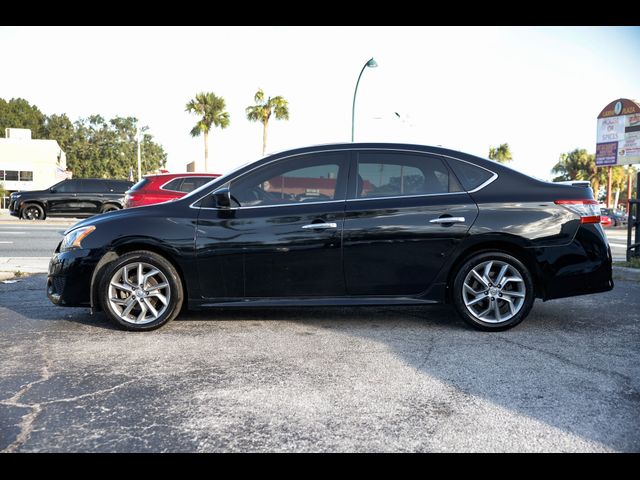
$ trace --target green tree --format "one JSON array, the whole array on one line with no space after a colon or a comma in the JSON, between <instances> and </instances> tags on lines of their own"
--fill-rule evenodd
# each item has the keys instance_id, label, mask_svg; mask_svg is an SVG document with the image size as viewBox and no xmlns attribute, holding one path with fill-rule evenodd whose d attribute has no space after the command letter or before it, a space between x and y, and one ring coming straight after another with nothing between
<instances>
[{"instance_id":1,"label":"green tree","mask_svg":"<svg viewBox=\"0 0 640 480\"><path fill-rule=\"evenodd\" d=\"M43 127L43 138L57 141L63 151L67 152L74 141L75 133L74 126L73 124L66 114L55 114L46 117Z\"/></svg>"},{"instance_id":2,"label":"green tree","mask_svg":"<svg viewBox=\"0 0 640 480\"><path fill-rule=\"evenodd\" d=\"M80 119L74 123L74 134L66 149L67 159L67 167L74 173L74 177L83 178L128 178L130 169L137 170L137 148L136 135L137 119L133 117L116 117L108 121L99 115L93 115L85 119ZM145 133L141 142L142 162L142 172L153 171L166 165L167 156L162 147L153 141L152 135Z\"/></svg>"},{"instance_id":3,"label":"green tree","mask_svg":"<svg viewBox=\"0 0 640 480\"><path fill-rule=\"evenodd\" d=\"M267 131L269 119L274 113L276 120L289 120L289 114L288 101L281 96L269 97L265 100L265 96L263 90L259 88L254 97L255 105L248 106L246 109L246 115L248 120L254 122L260 121L263 125L263 143L262 154L265 155L267 139Z\"/></svg>"},{"instance_id":4,"label":"green tree","mask_svg":"<svg viewBox=\"0 0 640 480\"><path fill-rule=\"evenodd\" d=\"M499 163L505 163L510 162L513 160L511 151L508 143L504 143L496 147L490 147L489 154L488 158L495 161Z\"/></svg>"},{"instance_id":5,"label":"green tree","mask_svg":"<svg viewBox=\"0 0 640 480\"><path fill-rule=\"evenodd\" d=\"M31 105L27 100L20 98L13 98L7 102L0 98L0 137L5 137L5 128L27 128L31 130L32 134L32 138L41 138L43 128L45 120L45 116L35 105Z\"/></svg>"},{"instance_id":6,"label":"green tree","mask_svg":"<svg viewBox=\"0 0 640 480\"><path fill-rule=\"evenodd\" d=\"M195 98L189 101L186 105L186 111L201 116L200 120L196 124L190 132L193 137L203 134L205 147L204 154L204 171L208 172L208 136L212 126L219 127L223 129L229 125L230 119L229 113L225 111L225 101L223 97L219 97L211 92L201 92L196 94Z\"/></svg>"},{"instance_id":7,"label":"green tree","mask_svg":"<svg viewBox=\"0 0 640 480\"><path fill-rule=\"evenodd\" d=\"M557 181L586 180L590 181L594 194L597 199L601 184L606 183L607 179L607 172L605 168L598 168L595 163L595 155L587 153L586 149L576 149L570 152L561 154L558 162L552 169L552 173L558 175L552 180Z\"/></svg>"}]
</instances>

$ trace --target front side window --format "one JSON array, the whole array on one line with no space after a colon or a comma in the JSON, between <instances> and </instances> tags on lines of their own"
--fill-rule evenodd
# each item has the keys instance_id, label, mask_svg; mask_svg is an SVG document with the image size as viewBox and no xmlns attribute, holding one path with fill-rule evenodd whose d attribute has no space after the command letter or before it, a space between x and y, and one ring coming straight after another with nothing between
<instances>
[{"instance_id":1,"label":"front side window","mask_svg":"<svg viewBox=\"0 0 640 480\"><path fill-rule=\"evenodd\" d=\"M64 193L77 192L78 190L78 181L74 180L68 180L70 181L65 181L59 184L55 187L55 191L60 193Z\"/></svg>"},{"instance_id":2,"label":"front side window","mask_svg":"<svg viewBox=\"0 0 640 480\"><path fill-rule=\"evenodd\" d=\"M272 165L265 166L256 171L231 183L231 194L234 200L241 206L259 206L295 204L324 201L340 200L345 198L345 190L342 186L345 167L345 155L341 153L318 153L298 156L277 162Z\"/></svg>"},{"instance_id":3,"label":"front side window","mask_svg":"<svg viewBox=\"0 0 640 480\"><path fill-rule=\"evenodd\" d=\"M461 190L456 180L450 175L447 167L440 159L423 155L391 152L363 152L358 155L356 183L356 198L369 198L395 196L406 196L449 193Z\"/></svg>"}]
</instances>

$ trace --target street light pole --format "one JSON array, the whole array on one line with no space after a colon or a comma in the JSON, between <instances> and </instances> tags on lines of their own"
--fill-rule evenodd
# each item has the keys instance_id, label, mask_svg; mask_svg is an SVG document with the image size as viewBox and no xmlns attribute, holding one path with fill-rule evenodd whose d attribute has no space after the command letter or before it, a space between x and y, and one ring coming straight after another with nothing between
<instances>
[{"instance_id":1,"label":"street light pole","mask_svg":"<svg viewBox=\"0 0 640 480\"><path fill-rule=\"evenodd\" d=\"M141 154L140 137L141 131L137 129L137 135L136 133L137 141L137 177L138 183L141 179Z\"/></svg>"},{"instance_id":2,"label":"street light pole","mask_svg":"<svg viewBox=\"0 0 640 480\"><path fill-rule=\"evenodd\" d=\"M366 67L373 68L379 66L373 58L372 58L366 62L362 68L358 77L354 92L353 100L352 113L352 123L351 142L354 142L354 131L355 115L355 111L356 97L360 79Z\"/></svg>"}]
</instances>

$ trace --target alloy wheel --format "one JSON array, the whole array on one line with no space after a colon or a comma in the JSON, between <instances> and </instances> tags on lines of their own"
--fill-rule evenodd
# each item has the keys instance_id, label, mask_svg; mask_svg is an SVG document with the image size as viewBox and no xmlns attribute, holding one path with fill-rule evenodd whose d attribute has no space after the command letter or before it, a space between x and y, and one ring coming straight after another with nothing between
<instances>
[{"instance_id":1,"label":"alloy wheel","mask_svg":"<svg viewBox=\"0 0 640 480\"><path fill-rule=\"evenodd\" d=\"M506 322L515 316L523 307L526 296L526 287L521 272L515 267L507 262L496 260L490 260L478 264L470 270L464 279L462 297L467 310L473 317L483 322L495 324Z\"/></svg>"},{"instance_id":2,"label":"alloy wheel","mask_svg":"<svg viewBox=\"0 0 640 480\"><path fill-rule=\"evenodd\" d=\"M141 261L124 265L111 277L108 290L108 299L111 309L125 322L136 324L146 324L157 320L167 309L171 300L171 291L169 283L165 274L153 265Z\"/></svg>"}]
</instances>

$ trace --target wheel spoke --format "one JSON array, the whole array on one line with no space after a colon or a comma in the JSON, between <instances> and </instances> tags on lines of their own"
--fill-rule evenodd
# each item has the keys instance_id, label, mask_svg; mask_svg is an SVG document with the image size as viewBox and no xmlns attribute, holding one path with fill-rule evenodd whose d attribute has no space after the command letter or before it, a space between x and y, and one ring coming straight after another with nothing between
<instances>
[{"instance_id":1,"label":"wheel spoke","mask_svg":"<svg viewBox=\"0 0 640 480\"><path fill-rule=\"evenodd\" d=\"M118 305L128 305L128 303L130 299L130 297L126 298L119 298L115 297L117 298L110 298L110 301Z\"/></svg>"},{"instance_id":2,"label":"wheel spoke","mask_svg":"<svg viewBox=\"0 0 640 480\"><path fill-rule=\"evenodd\" d=\"M145 320L145 317L148 310L146 304L141 301L138 301L141 311L136 320L136 322L141 322Z\"/></svg>"},{"instance_id":3,"label":"wheel spoke","mask_svg":"<svg viewBox=\"0 0 640 480\"><path fill-rule=\"evenodd\" d=\"M475 269L471 271L472 275L481 283L486 287L488 288L488 282L481 276L477 273Z\"/></svg>"},{"instance_id":4,"label":"wheel spoke","mask_svg":"<svg viewBox=\"0 0 640 480\"><path fill-rule=\"evenodd\" d=\"M486 315L491 312L492 308L493 308L491 304L490 304L487 309L482 312L476 315L480 318L484 317Z\"/></svg>"},{"instance_id":5,"label":"wheel spoke","mask_svg":"<svg viewBox=\"0 0 640 480\"><path fill-rule=\"evenodd\" d=\"M122 312L120 316L123 318L127 318L128 315L131 311L136 303L136 298L135 296L131 296L126 304L126 307Z\"/></svg>"},{"instance_id":6,"label":"wheel spoke","mask_svg":"<svg viewBox=\"0 0 640 480\"><path fill-rule=\"evenodd\" d=\"M511 276L512 277L507 277L504 279L503 286L510 282L522 283L523 281L523 279L519 277Z\"/></svg>"},{"instance_id":7,"label":"wheel spoke","mask_svg":"<svg viewBox=\"0 0 640 480\"><path fill-rule=\"evenodd\" d=\"M512 300L509 298L503 296L501 299L506 302L509 306L509 307L511 314L511 315L515 315L516 312L515 307Z\"/></svg>"},{"instance_id":8,"label":"wheel spoke","mask_svg":"<svg viewBox=\"0 0 640 480\"><path fill-rule=\"evenodd\" d=\"M152 270L145 274L144 274L141 286L144 288L144 287L149 279L150 278L159 273L160 273L160 271L156 269L152 269Z\"/></svg>"},{"instance_id":9,"label":"wheel spoke","mask_svg":"<svg viewBox=\"0 0 640 480\"><path fill-rule=\"evenodd\" d=\"M469 306L473 305L485 299L487 297L483 296L477 296L476 298L468 302L465 302L466 305Z\"/></svg>"},{"instance_id":10,"label":"wheel spoke","mask_svg":"<svg viewBox=\"0 0 640 480\"><path fill-rule=\"evenodd\" d=\"M118 282L111 281L110 284L111 285L116 288L128 292L132 292L133 290L133 288L126 284L116 283Z\"/></svg>"},{"instance_id":11,"label":"wheel spoke","mask_svg":"<svg viewBox=\"0 0 640 480\"><path fill-rule=\"evenodd\" d=\"M485 266L483 274L483 277L487 283L488 284L492 283L491 282L490 277L490 273L491 269L493 266L493 261L489 261Z\"/></svg>"},{"instance_id":12,"label":"wheel spoke","mask_svg":"<svg viewBox=\"0 0 640 480\"><path fill-rule=\"evenodd\" d=\"M502 283L503 278L509 267L509 265L505 264L501 267L501 268L495 281L496 284L502 286L501 281Z\"/></svg>"},{"instance_id":13,"label":"wheel spoke","mask_svg":"<svg viewBox=\"0 0 640 480\"><path fill-rule=\"evenodd\" d=\"M148 292L152 292L163 288L168 287L168 283L164 282L166 283L161 283L156 285L152 285L146 288L146 289Z\"/></svg>"},{"instance_id":14,"label":"wheel spoke","mask_svg":"<svg viewBox=\"0 0 640 480\"><path fill-rule=\"evenodd\" d=\"M157 292L153 292L155 293L151 293L150 296L157 298L166 306L168 303L166 296L163 295Z\"/></svg>"},{"instance_id":15,"label":"wheel spoke","mask_svg":"<svg viewBox=\"0 0 640 480\"><path fill-rule=\"evenodd\" d=\"M151 303L148 298L143 298L143 301L145 305L146 305L154 317L154 318L158 318L159 315L158 312Z\"/></svg>"},{"instance_id":16,"label":"wheel spoke","mask_svg":"<svg viewBox=\"0 0 640 480\"><path fill-rule=\"evenodd\" d=\"M500 309L498 305L498 301L496 299L493 304L493 309L495 317L495 318L497 321L501 321L502 319L500 312Z\"/></svg>"},{"instance_id":17,"label":"wheel spoke","mask_svg":"<svg viewBox=\"0 0 640 480\"><path fill-rule=\"evenodd\" d=\"M143 266L142 262L138 264L137 275L137 286L139 287L143 287L144 283Z\"/></svg>"},{"instance_id":18,"label":"wheel spoke","mask_svg":"<svg viewBox=\"0 0 640 480\"><path fill-rule=\"evenodd\" d=\"M512 297L523 298L527 295L524 292L514 291L503 290L502 293L505 296Z\"/></svg>"}]
</instances>

